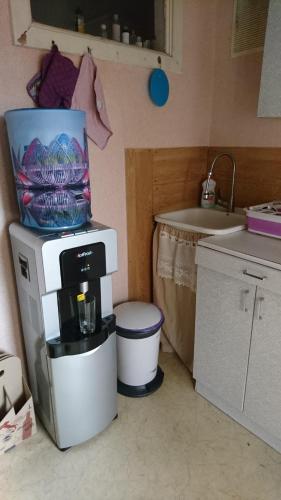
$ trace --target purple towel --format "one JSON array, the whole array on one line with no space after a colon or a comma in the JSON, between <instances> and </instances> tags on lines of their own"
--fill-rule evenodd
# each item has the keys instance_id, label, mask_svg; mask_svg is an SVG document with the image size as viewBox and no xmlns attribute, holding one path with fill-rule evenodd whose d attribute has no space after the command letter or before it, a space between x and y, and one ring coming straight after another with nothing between
<instances>
[{"instance_id":1,"label":"purple towel","mask_svg":"<svg viewBox=\"0 0 281 500\"><path fill-rule=\"evenodd\" d=\"M75 86L78 78L79 72L78 68L75 67L71 60L61 55L56 45L54 44L50 52L43 58L41 73L37 73L30 81L27 85L27 90L30 96L39 107L46 108L70 108Z\"/></svg>"}]
</instances>

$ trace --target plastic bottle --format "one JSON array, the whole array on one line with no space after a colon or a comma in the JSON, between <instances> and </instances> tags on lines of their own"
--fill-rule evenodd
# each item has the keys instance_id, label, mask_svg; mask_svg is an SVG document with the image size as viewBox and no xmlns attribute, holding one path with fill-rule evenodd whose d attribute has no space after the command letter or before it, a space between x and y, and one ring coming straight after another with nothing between
<instances>
[{"instance_id":1,"label":"plastic bottle","mask_svg":"<svg viewBox=\"0 0 281 500\"><path fill-rule=\"evenodd\" d=\"M82 33L85 33L85 22L83 13L81 9L79 8L77 8L75 12L75 31Z\"/></svg>"},{"instance_id":2,"label":"plastic bottle","mask_svg":"<svg viewBox=\"0 0 281 500\"><path fill-rule=\"evenodd\" d=\"M129 44L130 42L130 35L129 30L127 26L124 26L122 33L122 43Z\"/></svg>"},{"instance_id":3,"label":"plastic bottle","mask_svg":"<svg viewBox=\"0 0 281 500\"><path fill-rule=\"evenodd\" d=\"M136 45L136 46L140 47L144 46L142 44L142 38L141 36L137 36Z\"/></svg>"},{"instance_id":4,"label":"plastic bottle","mask_svg":"<svg viewBox=\"0 0 281 500\"><path fill-rule=\"evenodd\" d=\"M112 31L112 38L115 42L116 41L120 42L120 27L119 16L118 14L114 14L113 18Z\"/></svg>"},{"instance_id":5,"label":"plastic bottle","mask_svg":"<svg viewBox=\"0 0 281 500\"><path fill-rule=\"evenodd\" d=\"M103 38L108 38L107 28L106 24L101 24L100 29L100 36Z\"/></svg>"},{"instance_id":6,"label":"plastic bottle","mask_svg":"<svg viewBox=\"0 0 281 500\"><path fill-rule=\"evenodd\" d=\"M210 179L208 187L208 192L209 194L207 199L204 199L204 194L206 191L207 184L207 180L206 180L202 183L202 187L201 206L203 208L214 208L216 203L215 191L216 183L213 179Z\"/></svg>"},{"instance_id":7,"label":"plastic bottle","mask_svg":"<svg viewBox=\"0 0 281 500\"><path fill-rule=\"evenodd\" d=\"M130 44L132 45L136 45L137 37L135 31L136 30L132 30L131 32L130 39Z\"/></svg>"}]
</instances>

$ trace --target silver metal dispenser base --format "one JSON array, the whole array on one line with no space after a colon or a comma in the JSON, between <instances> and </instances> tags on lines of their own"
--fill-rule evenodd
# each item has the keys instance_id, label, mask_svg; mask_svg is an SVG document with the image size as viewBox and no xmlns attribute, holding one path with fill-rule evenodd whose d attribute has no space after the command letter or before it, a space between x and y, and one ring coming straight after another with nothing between
<instances>
[{"instance_id":1,"label":"silver metal dispenser base","mask_svg":"<svg viewBox=\"0 0 281 500\"><path fill-rule=\"evenodd\" d=\"M117 414L117 377L116 354L116 334L112 333L105 342L94 350L81 354L56 358L48 358L48 363L50 378L54 420L55 424L55 440L59 448L67 448L78 444L91 438L103 430L110 424Z\"/></svg>"}]
</instances>

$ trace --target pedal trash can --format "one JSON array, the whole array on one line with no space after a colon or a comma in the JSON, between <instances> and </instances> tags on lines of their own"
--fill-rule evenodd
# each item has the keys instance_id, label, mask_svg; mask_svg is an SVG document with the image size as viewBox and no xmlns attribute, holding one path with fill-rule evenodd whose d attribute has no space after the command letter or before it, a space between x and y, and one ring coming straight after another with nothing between
<instances>
[{"instance_id":1,"label":"pedal trash can","mask_svg":"<svg viewBox=\"0 0 281 500\"><path fill-rule=\"evenodd\" d=\"M158 364L159 349L161 328L164 321L164 317L162 311L155 304L140 302L127 302L114 307L114 313L116 316L117 356L118 392L129 397L139 397L146 396L155 391L161 386L163 380L164 374Z\"/></svg>"}]
</instances>

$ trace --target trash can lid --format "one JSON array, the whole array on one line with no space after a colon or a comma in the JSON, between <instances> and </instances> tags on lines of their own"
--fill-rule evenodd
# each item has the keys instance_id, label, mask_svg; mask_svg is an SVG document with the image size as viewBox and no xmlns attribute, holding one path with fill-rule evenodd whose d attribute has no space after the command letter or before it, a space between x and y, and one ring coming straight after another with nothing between
<instances>
[{"instance_id":1,"label":"trash can lid","mask_svg":"<svg viewBox=\"0 0 281 500\"><path fill-rule=\"evenodd\" d=\"M138 334L144 334L142 337L151 335L157 332L164 322L164 317L162 311L154 304L136 301L134 302L127 302L119 305L114 308L114 313L116 316L116 331L120 334L130 334L130 338L139 338ZM122 335L127 337L129 335Z\"/></svg>"}]
</instances>

